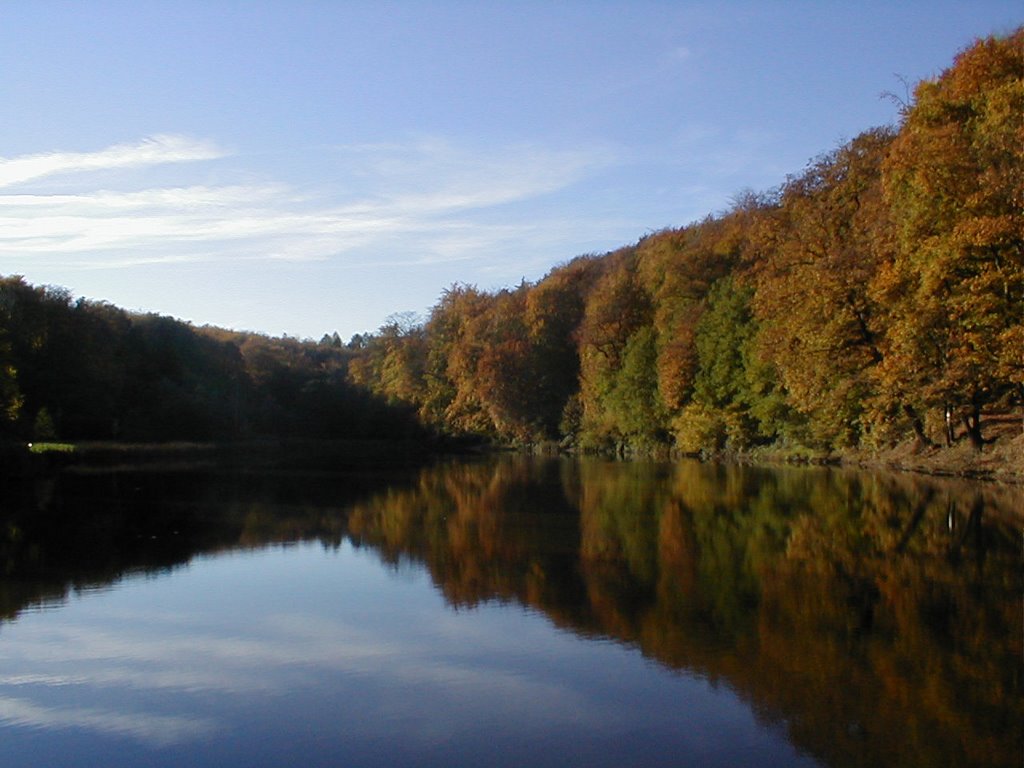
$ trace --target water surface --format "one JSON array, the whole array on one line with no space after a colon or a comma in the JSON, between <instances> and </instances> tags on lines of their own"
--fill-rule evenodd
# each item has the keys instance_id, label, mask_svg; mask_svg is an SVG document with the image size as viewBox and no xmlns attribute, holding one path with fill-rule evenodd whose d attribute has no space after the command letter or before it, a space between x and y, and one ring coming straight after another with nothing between
<instances>
[{"instance_id":1,"label":"water surface","mask_svg":"<svg viewBox=\"0 0 1024 768\"><path fill-rule=\"evenodd\" d=\"M547 461L509 457L398 473L140 472L66 473L8 489L0 548L5 574L0 587L0 754L2 765L380 765L1020 766L1022 753L1021 532L1016 512L1020 494L996 486L824 469L774 470L709 465Z\"/></svg>"}]
</instances>

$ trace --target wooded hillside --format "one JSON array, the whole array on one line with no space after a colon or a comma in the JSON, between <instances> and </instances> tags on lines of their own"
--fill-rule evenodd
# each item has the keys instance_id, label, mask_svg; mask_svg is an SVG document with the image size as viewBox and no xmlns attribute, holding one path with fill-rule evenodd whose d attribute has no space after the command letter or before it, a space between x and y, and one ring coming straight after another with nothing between
<instances>
[{"instance_id":1,"label":"wooded hillside","mask_svg":"<svg viewBox=\"0 0 1024 768\"><path fill-rule=\"evenodd\" d=\"M1024 391L1024 29L1008 37L980 40L938 78L918 84L896 127L874 128L815 160L775 190L741 195L730 210L678 229L657 232L610 254L576 258L535 283L491 293L463 284L448 289L422 325L389 325L364 341L349 370L352 380L395 403L411 404L424 422L446 431L480 433L512 441L562 440L587 448L643 450L666 445L689 451L745 450L758 445L799 445L824 449L886 446L914 436L923 443L968 440L977 447L986 439L984 415L1022 407Z\"/></svg>"}]
</instances>

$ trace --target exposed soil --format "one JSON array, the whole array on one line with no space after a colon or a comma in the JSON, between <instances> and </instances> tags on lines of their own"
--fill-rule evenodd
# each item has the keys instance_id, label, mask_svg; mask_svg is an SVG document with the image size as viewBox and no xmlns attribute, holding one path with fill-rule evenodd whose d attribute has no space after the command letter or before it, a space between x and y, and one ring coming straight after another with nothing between
<instances>
[{"instance_id":1,"label":"exposed soil","mask_svg":"<svg viewBox=\"0 0 1024 768\"><path fill-rule=\"evenodd\" d=\"M880 452L860 452L840 457L845 462L942 475L968 476L1024 484L1024 427L1020 414L1002 414L984 417L983 430L986 443L981 450L975 449L963 435L952 446L938 445L927 446L913 441Z\"/></svg>"}]
</instances>

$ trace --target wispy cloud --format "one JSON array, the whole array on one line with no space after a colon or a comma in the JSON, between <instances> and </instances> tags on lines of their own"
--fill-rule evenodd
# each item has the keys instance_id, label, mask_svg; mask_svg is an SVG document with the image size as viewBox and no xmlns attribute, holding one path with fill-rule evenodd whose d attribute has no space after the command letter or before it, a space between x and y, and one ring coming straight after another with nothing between
<instances>
[{"instance_id":1,"label":"wispy cloud","mask_svg":"<svg viewBox=\"0 0 1024 768\"><path fill-rule=\"evenodd\" d=\"M118 144L96 152L51 152L11 158L0 158L0 188L6 187L57 174L76 173L122 168L140 167L152 165L216 159L223 157L225 153L211 142L174 135L156 135L132 144Z\"/></svg>"},{"instance_id":2,"label":"wispy cloud","mask_svg":"<svg viewBox=\"0 0 1024 768\"><path fill-rule=\"evenodd\" d=\"M437 139L420 139L404 144L379 144L336 147L324 152L322 162L330 165L336 184L309 190L278 180L249 181L254 171L240 166L229 183L163 186L147 173L147 166L219 159L226 155L211 142L162 135L130 145L119 145L91 153L54 152L0 160L0 187L12 190L0 196L0 272L6 261L30 258L65 267L104 268L145 263L247 259L325 260L358 250L401 258L403 250L427 259L463 258L469 245L483 249L518 226L515 215L482 222L478 216L562 190L615 161L608 149L554 150L532 146L465 148ZM124 190L90 186L91 173L129 167L137 172L121 180ZM75 173L75 194L38 189L47 177ZM19 183L34 181L32 191L16 190Z\"/></svg>"},{"instance_id":3,"label":"wispy cloud","mask_svg":"<svg viewBox=\"0 0 1024 768\"><path fill-rule=\"evenodd\" d=\"M581 180L588 174L616 162L614 154L609 148L594 147L582 149L556 150L529 145L517 145L495 148L465 148L437 138L422 138L404 145L386 144L351 145L339 147L334 152L345 169L366 181L369 188L376 189L389 204L421 213L487 207L534 197L555 191Z\"/></svg>"}]
</instances>

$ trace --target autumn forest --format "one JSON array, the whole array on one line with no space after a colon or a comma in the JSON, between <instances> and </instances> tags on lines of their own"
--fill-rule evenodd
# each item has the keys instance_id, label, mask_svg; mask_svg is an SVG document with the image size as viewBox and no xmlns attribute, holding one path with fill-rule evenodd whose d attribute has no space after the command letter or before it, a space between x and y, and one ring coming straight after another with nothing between
<instances>
[{"instance_id":1,"label":"autumn forest","mask_svg":"<svg viewBox=\"0 0 1024 768\"><path fill-rule=\"evenodd\" d=\"M448 288L424 320L401 315L374 333L344 341L334 334L312 342L203 327L74 298L64 289L32 286L16 276L0 279L0 434L19 439L216 440L269 436L409 438L435 434L483 438L519 444L550 442L581 450L637 452L671 449L687 453L746 452L761 446L818 450L873 449L913 440L929 445L986 444L988 418L1024 409L1024 27L1008 37L979 40L937 78L921 82L900 106L899 125L871 129L814 160L774 190L738 193L731 208L680 228L655 232L608 254L580 256L551 270L542 280L492 292L461 284Z\"/></svg>"}]
</instances>

